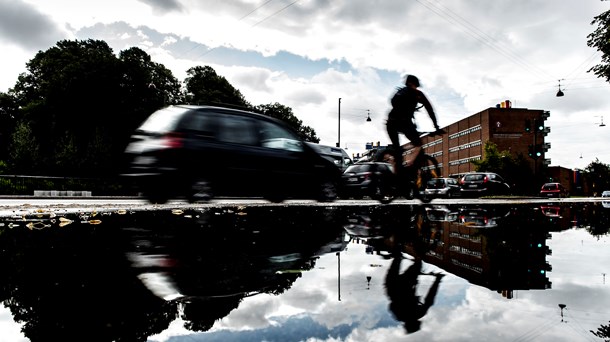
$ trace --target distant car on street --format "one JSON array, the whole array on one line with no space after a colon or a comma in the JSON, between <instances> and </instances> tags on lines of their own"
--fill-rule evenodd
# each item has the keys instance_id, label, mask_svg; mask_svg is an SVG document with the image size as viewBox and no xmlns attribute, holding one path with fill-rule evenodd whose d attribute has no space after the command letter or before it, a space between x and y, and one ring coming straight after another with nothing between
<instances>
[{"instance_id":1,"label":"distant car on street","mask_svg":"<svg viewBox=\"0 0 610 342\"><path fill-rule=\"evenodd\" d=\"M542 197L553 198L559 198L568 197L569 195L569 191L560 183L554 182L550 182L552 183L546 183L541 187L539 195Z\"/></svg>"},{"instance_id":2,"label":"distant car on street","mask_svg":"<svg viewBox=\"0 0 610 342\"><path fill-rule=\"evenodd\" d=\"M320 154L327 159L331 161L343 172L351 165L353 164L353 160L350 157L345 150L339 147L328 146L310 142L305 142Z\"/></svg>"},{"instance_id":3,"label":"distant car on street","mask_svg":"<svg viewBox=\"0 0 610 342\"><path fill-rule=\"evenodd\" d=\"M376 200L389 195L390 189L393 183L393 166L385 162L360 162L350 166L344 171L339 189L339 196L342 198L349 198L360 199L364 197L369 197Z\"/></svg>"},{"instance_id":4,"label":"distant car on street","mask_svg":"<svg viewBox=\"0 0 610 342\"><path fill-rule=\"evenodd\" d=\"M210 106L174 105L153 112L133 134L125 152L127 162L123 176L132 179L137 189L152 203L163 203L172 198L185 198L190 202L207 201L217 196L248 197L261 197L273 202L281 202L287 198L314 199L322 202L335 201L342 172L334 163L323 156L302 140L299 135L282 121L261 114L240 110Z\"/></svg>"},{"instance_id":5,"label":"distant car on street","mask_svg":"<svg viewBox=\"0 0 610 342\"><path fill-rule=\"evenodd\" d=\"M603 191L601 195L602 198L608 198L608 200L606 200L602 201L602 206L605 208L610 208L610 190L605 190L607 191Z\"/></svg>"},{"instance_id":6,"label":"distant car on street","mask_svg":"<svg viewBox=\"0 0 610 342\"><path fill-rule=\"evenodd\" d=\"M466 197L471 196L479 197L493 195L508 195L511 191L510 187L503 177L493 172L472 172L464 175L460 180L460 189L462 196Z\"/></svg>"}]
</instances>

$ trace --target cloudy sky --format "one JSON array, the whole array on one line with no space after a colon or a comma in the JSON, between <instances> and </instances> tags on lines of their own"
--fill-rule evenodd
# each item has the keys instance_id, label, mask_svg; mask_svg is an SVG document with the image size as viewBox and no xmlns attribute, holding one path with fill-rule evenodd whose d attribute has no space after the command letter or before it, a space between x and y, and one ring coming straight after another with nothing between
<instances>
[{"instance_id":1,"label":"cloudy sky","mask_svg":"<svg viewBox=\"0 0 610 342\"><path fill-rule=\"evenodd\" d=\"M445 126L509 99L514 107L549 110L551 115L546 123L552 130L545 140L552 145L547 157L555 167L582 168L597 158L604 163L610 163L610 127L599 127L602 122L610 124L610 84L586 71L601 61L601 53L587 46L587 35L595 30L592 19L610 8L610 3L598 0L469 0L387 0L383 1L341 0L125 0L86 1L68 0L0 0L0 43L3 51L0 66L0 91L8 91L38 51L44 51L64 39L98 39L106 41L116 53L133 46L141 47L157 62L166 65L181 82L190 67L209 65L238 89L254 105L278 102L292 108L296 116L315 130L323 145L336 145L340 121L340 144L350 154L363 152L368 141L388 143L385 122L391 96L406 74L417 74L436 111L440 125ZM424 111L417 116L421 131L433 128ZM555 97L559 87L564 91L565 97Z\"/></svg>"}]
</instances>

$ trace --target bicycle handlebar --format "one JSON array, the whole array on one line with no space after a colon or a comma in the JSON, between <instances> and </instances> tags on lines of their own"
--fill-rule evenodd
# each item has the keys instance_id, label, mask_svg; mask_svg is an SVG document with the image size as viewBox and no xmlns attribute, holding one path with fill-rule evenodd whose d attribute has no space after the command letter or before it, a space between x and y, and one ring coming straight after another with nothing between
<instances>
[{"instance_id":1,"label":"bicycle handlebar","mask_svg":"<svg viewBox=\"0 0 610 342\"><path fill-rule=\"evenodd\" d=\"M446 131L442 129L437 129L439 130L431 131L420 132L420 136L421 135L427 134L431 136L441 135L446 133Z\"/></svg>"}]
</instances>

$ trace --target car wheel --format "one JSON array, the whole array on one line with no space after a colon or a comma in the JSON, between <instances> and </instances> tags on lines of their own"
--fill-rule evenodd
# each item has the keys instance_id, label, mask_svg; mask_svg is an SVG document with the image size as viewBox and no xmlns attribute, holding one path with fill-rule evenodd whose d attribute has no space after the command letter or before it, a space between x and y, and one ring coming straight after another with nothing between
<instances>
[{"instance_id":1,"label":"car wheel","mask_svg":"<svg viewBox=\"0 0 610 342\"><path fill-rule=\"evenodd\" d=\"M166 192L162 191L152 191L150 192L144 192L144 197L152 204L165 204L169 199L169 197Z\"/></svg>"},{"instance_id":2,"label":"car wheel","mask_svg":"<svg viewBox=\"0 0 610 342\"><path fill-rule=\"evenodd\" d=\"M285 196L281 194L276 191L271 192L273 193L269 193L265 195L265 199L273 203L282 203L286 198Z\"/></svg>"},{"instance_id":3,"label":"car wheel","mask_svg":"<svg viewBox=\"0 0 610 342\"><path fill-rule=\"evenodd\" d=\"M165 179L159 179L157 183L152 181L146 183L143 187L142 192L144 197L152 204L163 204L169 201L170 195L166 184L168 184Z\"/></svg>"},{"instance_id":4,"label":"car wheel","mask_svg":"<svg viewBox=\"0 0 610 342\"><path fill-rule=\"evenodd\" d=\"M206 179L202 178L198 178L192 182L189 190L188 199L189 203L200 202L207 202L211 200L213 196L212 195L212 187L210 181Z\"/></svg>"},{"instance_id":5,"label":"car wheel","mask_svg":"<svg viewBox=\"0 0 610 342\"><path fill-rule=\"evenodd\" d=\"M387 204L393 201L394 197L392 191L386 186L377 185L374 192L372 196L371 195L372 199L376 200L383 204Z\"/></svg>"},{"instance_id":6,"label":"car wheel","mask_svg":"<svg viewBox=\"0 0 610 342\"><path fill-rule=\"evenodd\" d=\"M318 197L318 201L321 202L331 202L336 200L338 196L338 188L337 183L330 180L324 180L320 186Z\"/></svg>"},{"instance_id":7,"label":"car wheel","mask_svg":"<svg viewBox=\"0 0 610 342\"><path fill-rule=\"evenodd\" d=\"M405 198L409 200L411 200L415 198L416 196L416 188L413 186L409 185L404 194Z\"/></svg>"}]
</instances>

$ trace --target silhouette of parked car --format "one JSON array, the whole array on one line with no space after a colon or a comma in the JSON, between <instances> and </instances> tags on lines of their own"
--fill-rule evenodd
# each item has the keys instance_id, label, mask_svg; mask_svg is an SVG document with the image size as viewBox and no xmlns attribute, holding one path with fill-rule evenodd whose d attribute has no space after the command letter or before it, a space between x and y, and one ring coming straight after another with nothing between
<instances>
[{"instance_id":1,"label":"silhouette of parked car","mask_svg":"<svg viewBox=\"0 0 610 342\"><path fill-rule=\"evenodd\" d=\"M509 195L511 190L507 182L498 174L491 172L472 172L464 175L460 180L460 188L462 196L466 197L471 196L477 197L493 195Z\"/></svg>"},{"instance_id":2,"label":"silhouette of parked car","mask_svg":"<svg viewBox=\"0 0 610 342\"><path fill-rule=\"evenodd\" d=\"M349 166L343 173L339 191L340 198L350 198L361 199L366 196L376 200L389 195L391 187L393 184L393 166L385 162L361 162Z\"/></svg>"},{"instance_id":3,"label":"silhouette of parked car","mask_svg":"<svg viewBox=\"0 0 610 342\"><path fill-rule=\"evenodd\" d=\"M461 196L461 191L460 186L457 179L453 178L434 178L428 181L425 191L424 191L427 196L434 197L439 197L450 198L454 197Z\"/></svg>"}]
</instances>

